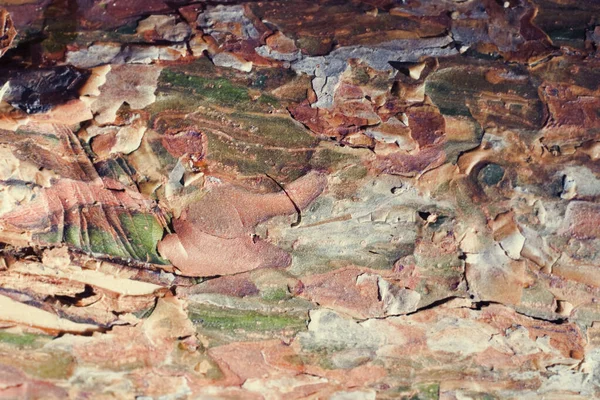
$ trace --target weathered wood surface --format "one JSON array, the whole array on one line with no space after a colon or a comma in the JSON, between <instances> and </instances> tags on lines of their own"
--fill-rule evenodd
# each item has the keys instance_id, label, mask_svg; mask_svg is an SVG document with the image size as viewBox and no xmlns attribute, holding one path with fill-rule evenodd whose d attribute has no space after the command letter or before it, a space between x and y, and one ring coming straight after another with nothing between
<instances>
[{"instance_id":1,"label":"weathered wood surface","mask_svg":"<svg viewBox=\"0 0 600 400\"><path fill-rule=\"evenodd\" d=\"M587 0L404 0L199 1L126 0L89 2L73 0L1 1L0 63L0 398L142 398L345 399L590 398L600 395L600 90L600 2Z\"/></svg>"}]
</instances>

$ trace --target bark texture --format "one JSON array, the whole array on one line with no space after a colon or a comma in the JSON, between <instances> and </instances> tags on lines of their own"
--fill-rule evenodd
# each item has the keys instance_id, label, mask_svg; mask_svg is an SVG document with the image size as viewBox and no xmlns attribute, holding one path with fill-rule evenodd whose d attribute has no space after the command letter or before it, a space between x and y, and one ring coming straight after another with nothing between
<instances>
[{"instance_id":1,"label":"bark texture","mask_svg":"<svg viewBox=\"0 0 600 400\"><path fill-rule=\"evenodd\" d=\"M414 0L174 1L152 0L13 0L0 2L0 240L0 399L398 399L588 399L600 394L600 2L585 0Z\"/></svg>"}]
</instances>

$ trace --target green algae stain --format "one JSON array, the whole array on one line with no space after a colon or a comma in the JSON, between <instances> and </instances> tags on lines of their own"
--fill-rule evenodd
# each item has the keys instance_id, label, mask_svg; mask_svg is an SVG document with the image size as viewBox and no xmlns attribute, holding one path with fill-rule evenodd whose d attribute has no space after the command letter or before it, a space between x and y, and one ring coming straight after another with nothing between
<instances>
[{"instance_id":1,"label":"green algae stain","mask_svg":"<svg viewBox=\"0 0 600 400\"><path fill-rule=\"evenodd\" d=\"M66 225L64 229L63 238L66 243L70 245L84 250L88 250L86 244L81 241L81 232L80 228L74 225Z\"/></svg>"},{"instance_id":2,"label":"green algae stain","mask_svg":"<svg viewBox=\"0 0 600 400\"><path fill-rule=\"evenodd\" d=\"M34 348L42 346L46 339L51 337L43 335L38 335L26 333L19 334L1 331L0 332L0 343L6 344L17 347L22 348Z\"/></svg>"},{"instance_id":3,"label":"green algae stain","mask_svg":"<svg viewBox=\"0 0 600 400\"><path fill-rule=\"evenodd\" d=\"M157 243L163 238L163 228L153 215L138 213L128 214L124 213L119 216L120 221L123 228L127 235L128 243L130 243L133 249L133 256L142 261L163 264L167 263L157 254Z\"/></svg>"},{"instance_id":4,"label":"green algae stain","mask_svg":"<svg viewBox=\"0 0 600 400\"><path fill-rule=\"evenodd\" d=\"M289 291L284 288L272 288L265 290L261 295L262 299L268 301L279 301L287 299L291 297Z\"/></svg>"},{"instance_id":5,"label":"green algae stain","mask_svg":"<svg viewBox=\"0 0 600 400\"><path fill-rule=\"evenodd\" d=\"M194 324L205 329L212 330L239 330L263 332L267 331L290 330L295 330L299 331L306 328L307 316L303 315L282 313L279 314L275 313L268 314L255 311L228 309L219 307L202 305L204 306L194 306L190 313L190 318Z\"/></svg>"},{"instance_id":6,"label":"green algae stain","mask_svg":"<svg viewBox=\"0 0 600 400\"><path fill-rule=\"evenodd\" d=\"M175 89L182 89L195 95L203 98L209 101L223 106L234 107L238 106L242 103L246 103L252 101L247 88L240 85L236 85L224 78L212 78L186 74L181 72L177 72L167 69L163 70L159 79L159 84L165 84Z\"/></svg>"},{"instance_id":7,"label":"green algae stain","mask_svg":"<svg viewBox=\"0 0 600 400\"><path fill-rule=\"evenodd\" d=\"M214 67L210 68L197 63L183 68L163 69L158 82L159 92L165 95L181 98L182 102L198 105L203 104L210 107L222 107L240 110L267 111L281 106L280 102L276 97L261 91L261 87L250 84L245 85L225 76L218 75ZM190 95L193 101L189 101Z\"/></svg>"},{"instance_id":8,"label":"green algae stain","mask_svg":"<svg viewBox=\"0 0 600 400\"><path fill-rule=\"evenodd\" d=\"M141 261L162 264L167 263L158 254L156 249L158 241L163 237L163 229L154 216L141 213L125 213L119 214L119 222L126 237L113 237L110 233L94 227L89 227L87 231L89 238L90 252L110 255L123 258L133 258Z\"/></svg>"},{"instance_id":9,"label":"green algae stain","mask_svg":"<svg viewBox=\"0 0 600 400\"><path fill-rule=\"evenodd\" d=\"M440 388L438 383L434 383L432 384L425 384L419 385L419 393L413 398L420 400L435 400L439 399L439 392Z\"/></svg>"},{"instance_id":10,"label":"green algae stain","mask_svg":"<svg viewBox=\"0 0 600 400\"><path fill-rule=\"evenodd\" d=\"M122 243L117 243L114 237L110 233L94 227L89 227L87 231L89 235L89 240L91 251L94 253L105 254L123 258L127 258L130 256L124 247Z\"/></svg>"},{"instance_id":11,"label":"green algae stain","mask_svg":"<svg viewBox=\"0 0 600 400\"><path fill-rule=\"evenodd\" d=\"M157 243L162 239L164 231L162 226L154 215L137 212L120 212L118 216L120 225L116 231L122 231L125 235L115 237L110 233L98 227L90 226L83 230L75 224L65 224L62 234L55 229L35 236L36 240L48 243L59 243L63 242L84 251L123 258L133 258L140 261L161 264L168 262L161 258L157 251Z\"/></svg>"}]
</instances>

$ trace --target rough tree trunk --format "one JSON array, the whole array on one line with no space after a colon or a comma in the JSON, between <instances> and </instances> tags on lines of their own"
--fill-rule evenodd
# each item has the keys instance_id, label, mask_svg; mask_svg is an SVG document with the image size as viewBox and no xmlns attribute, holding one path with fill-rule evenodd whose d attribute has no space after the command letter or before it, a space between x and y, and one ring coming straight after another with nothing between
<instances>
[{"instance_id":1,"label":"rough tree trunk","mask_svg":"<svg viewBox=\"0 0 600 400\"><path fill-rule=\"evenodd\" d=\"M0 398L147 399L347 399L588 398L600 395L600 203L600 2L587 0L405 0L183 1L141 0L93 1L20 0L1 2L0 80Z\"/></svg>"}]
</instances>

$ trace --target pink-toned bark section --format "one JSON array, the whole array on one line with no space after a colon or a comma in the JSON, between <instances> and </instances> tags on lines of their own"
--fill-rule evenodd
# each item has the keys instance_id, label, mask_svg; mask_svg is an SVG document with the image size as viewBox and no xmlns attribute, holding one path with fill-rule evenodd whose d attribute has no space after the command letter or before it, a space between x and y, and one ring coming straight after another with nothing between
<instances>
[{"instance_id":1,"label":"pink-toned bark section","mask_svg":"<svg viewBox=\"0 0 600 400\"><path fill-rule=\"evenodd\" d=\"M317 172L311 172L286 186L286 193L282 191L268 194L257 194L231 186L223 186L212 189L199 201L190 205L172 224L176 233L168 235L158 245L159 252L185 275L192 276L208 276L233 274L264 267L284 267L290 265L291 257L287 252L254 236L254 230L256 225L275 216L292 214L296 212L294 203L301 209L307 207L326 187L326 176Z\"/></svg>"}]
</instances>

